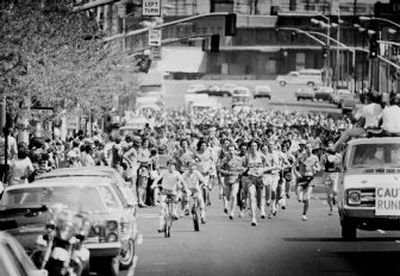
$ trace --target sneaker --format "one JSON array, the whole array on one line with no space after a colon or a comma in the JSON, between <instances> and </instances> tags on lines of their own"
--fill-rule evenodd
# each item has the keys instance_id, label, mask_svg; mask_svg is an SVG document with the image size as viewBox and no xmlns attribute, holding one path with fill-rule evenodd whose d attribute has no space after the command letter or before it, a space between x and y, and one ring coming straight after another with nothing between
<instances>
[{"instance_id":1,"label":"sneaker","mask_svg":"<svg viewBox=\"0 0 400 276\"><path fill-rule=\"evenodd\" d=\"M178 220L180 218L175 214L173 215L172 216L173 221L174 220Z\"/></svg>"},{"instance_id":2,"label":"sneaker","mask_svg":"<svg viewBox=\"0 0 400 276\"><path fill-rule=\"evenodd\" d=\"M286 209L286 205L282 205L281 207L284 211Z\"/></svg>"},{"instance_id":3,"label":"sneaker","mask_svg":"<svg viewBox=\"0 0 400 276\"><path fill-rule=\"evenodd\" d=\"M251 226L257 226L257 222L254 218L251 223Z\"/></svg>"},{"instance_id":4,"label":"sneaker","mask_svg":"<svg viewBox=\"0 0 400 276\"><path fill-rule=\"evenodd\" d=\"M161 233L165 231L161 228L160 227L157 231L159 232L157 233Z\"/></svg>"},{"instance_id":5,"label":"sneaker","mask_svg":"<svg viewBox=\"0 0 400 276\"><path fill-rule=\"evenodd\" d=\"M202 217L201 219L201 223L204 224L206 224L206 220L205 217Z\"/></svg>"},{"instance_id":6,"label":"sneaker","mask_svg":"<svg viewBox=\"0 0 400 276\"><path fill-rule=\"evenodd\" d=\"M269 213L268 216L269 219L272 219L272 213Z\"/></svg>"},{"instance_id":7,"label":"sneaker","mask_svg":"<svg viewBox=\"0 0 400 276\"><path fill-rule=\"evenodd\" d=\"M232 220L233 220L233 215L229 215L229 219Z\"/></svg>"},{"instance_id":8,"label":"sneaker","mask_svg":"<svg viewBox=\"0 0 400 276\"><path fill-rule=\"evenodd\" d=\"M189 216L190 214L190 212L187 208L185 211L185 216Z\"/></svg>"},{"instance_id":9,"label":"sneaker","mask_svg":"<svg viewBox=\"0 0 400 276\"><path fill-rule=\"evenodd\" d=\"M333 215L333 211L329 211L328 214L328 216L332 216Z\"/></svg>"},{"instance_id":10,"label":"sneaker","mask_svg":"<svg viewBox=\"0 0 400 276\"><path fill-rule=\"evenodd\" d=\"M226 208L224 208L224 213L227 214L228 214L228 209Z\"/></svg>"},{"instance_id":11,"label":"sneaker","mask_svg":"<svg viewBox=\"0 0 400 276\"><path fill-rule=\"evenodd\" d=\"M264 213L261 214L261 219L265 219L266 218L266 214Z\"/></svg>"},{"instance_id":12,"label":"sneaker","mask_svg":"<svg viewBox=\"0 0 400 276\"><path fill-rule=\"evenodd\" d=\"M272 211L273 216L276 216L277 215L277 211L275 210Z\"/></svg>"},{"instance_id":13,"label":"sneaker","mask_svg":"<svg viewBox=\"0 0 400 276\"><path fill-rule=\"evenodd\" d=\"M332 204L335 205L336 205L336 198L334 196L332 199Z\"/></svg>"},{"instance_id":14,"label":"sneaker","mask_svg":"<svg viewBox=\"0 0 400 276\"><path fill-rule=\"evenodd\" d=\"M286 198L289 199L290 198L290 194L288 193L286 193Z\"/></svg>"},{"instance_id":15,"label":"sneaker","mask_svg":"<svg viewBox=\"0 0 400 276\"><path fill-rule=\"evenodd\" d=\"M307 221L307 216L306 215L302 215L301 219L304 221Z\"/></svg>"}]
</instances>

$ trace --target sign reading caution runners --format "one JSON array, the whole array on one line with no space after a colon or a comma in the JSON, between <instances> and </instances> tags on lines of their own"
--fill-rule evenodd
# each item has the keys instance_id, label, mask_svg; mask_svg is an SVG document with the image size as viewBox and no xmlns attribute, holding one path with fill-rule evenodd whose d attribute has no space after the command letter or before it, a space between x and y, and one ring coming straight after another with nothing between
<instances>
[{"instance_id":1,"label":"sign reading caution runners","mask_svg":"<svg viewBox=\"0 0 400 276\"><path fill-rule=\"evenodd\" d=\"M149 30L149 46L161 46L161 30L159 29L153 29Z\"/></svg>"},{"instance_id":2,"label":"sign reading caution runners","mask_svg":"<svg viewBox=\"0 0 400 276\"><path fill-rule=\"evenodd\" d=\"M161 15L161 0L142 0L142 16L149 17L160 17Z\"/></svg>"},{"instance_id":3,"label":"sign reading caution runners","mask_svg":"<svg viewBox=\"0 0 400 276\"><path fill-rule=\"evenodd\" d=\"M376 188L375 207L375 216L400 216L400 186L397 181L392 183L383 183L377 184Z\"/></svg>"}]
</instances>

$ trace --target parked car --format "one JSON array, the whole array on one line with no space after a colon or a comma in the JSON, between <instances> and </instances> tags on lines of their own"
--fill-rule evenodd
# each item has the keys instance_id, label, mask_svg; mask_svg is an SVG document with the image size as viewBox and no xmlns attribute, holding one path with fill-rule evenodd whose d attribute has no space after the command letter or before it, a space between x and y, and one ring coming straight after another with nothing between
<instances>
[{"instance_id":1,"label":"parked car","mask_svg":"<svg viewBox=\"0 0 400 276\"><path fill-rule=\"evenodd\" d=\"M322 70L316 69L302 69L304 70L290 72L286 75L278 75L276 79L281 86L285 86L288 84L302 84L310 86L317 86L322 85Z\"/></svg>"},{"instance_id":2,"label":"parked car","mask_svg":"<svg viewBox=\"0 0 400 276\"><path fill-rule=\"evenodd\" d=\"M25 252L22 246L18 242L15 238L5 232L0 232L0 269L1 275L10 276L8 275L19 276L47 276L48 272L45 270L41 270L37 269L29 257Z\"/></svg>"},{"instance_id":3,"label":"parked car","mask_svg":"<svg viewBox=\"0 0 400 276\"><path fill-rule=\"evenodd\" d=\"M348 142L346 148L343 153L343 167L339 177L337 201L341 227L342 238L346 240L353 240L357 238L357 229L373 231L378 229L387 230L400 230L400 211L398 207L399 198L398 193L399 186L398 181L400 176L399 161L400 138L396 137L373 137L369 138L352 139Z\"/></svg>"},{"instance_id":4,"label":"parked car","mask_svg":"<svg viewBox=\"0 0 400 276\"><path fill-rule=\"evenodd\" d=\"M350 90L346 89L336 89L332 95L332 103L336 104L339 107L337 108L341 108L341 104L344 98L344 97L348 97L352 95L352 92Z\"/></svg>"},{"instance_id":5,"label":"parked car","mask_svg":"<svg viewBox=\"0 0 400 276\"><path fill-rule=\"evenodd\" d=\"M233 84L227 83L229 84L224 84L221 88L222 91L230 91L231 93L239 86L235 84Z\"/></svg>"},{"instance_id":6,"label":"parked car","mask_svg":"<svg viewBox=\"0 0 400 276\"><path fill-rule=\"evenodd\" d=\"M356 102L357 100L355 95L351 94L345 94L342 99L341 102L342 113L344 114L348 114L352 112L355 108L356 106Z\"/></svg>"},{"instance_id":7,"label":"parked car","mask_svg":"<svg viewBox=\"0 0 400 276\"><path fill-rule=\"evenodd\" d=\"M210 85L209 87L204 90L200 90L195 93L202 94L206 94L210 96L228 97L233 95L231 90L224 90L220 88L216 85ZM231 89L230 87L229 89Z\"/></svg>"},{"instance_id":8,"label":"parked car","mask_svg":"<svg viewBox=\"0 0 400 276\"><path fill-rule=\"evenodd\" d=\"M192 94L190 93L195 93L199 91L206 90L206 86L202 84L190 84L186 92L187 93Z\"/></svg>"},{"instance_id":9,"label":"parked car","mask_svg":"<svg viewBox=\"0 0 400 276\"><path fill-rule=\"evenodd\" d=\"M304 100L309 100L314 101L315 97L315 92L313 88L309 87L303 87L305 88L300 88L296 90L295 94L297 101Z\"/></svg>"},{"instance_id":10,"label":"parked car","mask_svg":"<svg viewBox=\"0 0 400 276\"><path fill-rule=\"evenodd\" d=\"M135 252L135 243L137 232L136 219L132 211L124 207L124 203L116 192L113 180L107 177L83 177L61 177L38 180L32 183L7 187L0 203L0 230L6 231L15 237L24 247L28 252L32 252L35 248L36 237L43 234L49 215L44 207L56 204L64 204L73 211L80 212L84 211L90 214L89 218L92 223L91 231L85 243L90 252L90 261L98 275L115 275L119 269L118 263L123 255L123 251L133 259Z\"/></svg>"},{"instance_id":11,"label":"parked car","mask_svg":"<svg viewBox=\"0 0 400 276\"><path fill-rule=\"evenodd\" d=\"M137 198L130 187L130 183L125 182L118 172L115 169L103 166L97 166L93 167L69 168L57 169L39 176L38 179L56 179L60 178L83 177L88 177L92 178L96 177L103 178L107 178L111 179L110 185L118 196L120 201L122 202L122 208L128 213L132 214L133 218L136 214ZM137 229L136 220L135 218L134 223L135 233L131 236L132 240L123 243L120 259L119 260L123 269L128 268L132 264L135 252L135 242Z\"/></svg>"},{"instance_id":12,"label":"parked car","mask_svg":"<svg viewBox=\"0 0 400 276\"><path fill-rule=\"evenodd\" d=\"M254 94L254 98L266 98L270 100L271 98L271 90L270 86L266 85L259 85L255 86Z\"/></svg>"},{"instance_id":13,"label":"parked car","mask_svg":"<svg viewBox=\"0 0 400 276\"><path fill-rule=\"evenodd\" d=\"M315 90L315 100L329 101L331 100L334 89L331 87L320 87Z\"/></svg>"}]
</instances>

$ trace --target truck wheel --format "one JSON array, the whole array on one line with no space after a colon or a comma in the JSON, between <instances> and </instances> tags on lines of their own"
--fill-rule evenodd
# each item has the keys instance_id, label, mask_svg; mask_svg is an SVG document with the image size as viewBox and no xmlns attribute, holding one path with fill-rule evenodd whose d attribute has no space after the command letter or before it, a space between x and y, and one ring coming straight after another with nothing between
<instances>
[{"instance_id":1,"label":"truck wheel","mask_svg":"<svg viewBox=\"0 0 400 276\"><path fill-rule=\"evenodd\" d=\"M278 83L282 86L285 86L286 84L286 82L285 81L281 81Z\"/></svg>"},{"instance_id":2,"label":"truck wheel","mask_svg":"<svg viewBox=\"0 0 400 276\"><path fill-rule=\"evenodd\" d=\"M345 240L356 240L357 236L357 230L355 226L349 223L343 222L341 227L342 233L342 238Z\"/></svg>"},{"instance_id":3,"label":"truck wheel","mask_svg":"<svg viewBox=\"0 0 400 276\"><path fill-rule=\"evenodd\" d=\"M106 258L100 258L96 260L94 265L91 266L95 268L94 269L98 276L118 276L119 274L119 258L117 257L108 257Z\"/></svg>"},{"instance_id":4,"label":"truck wheel","mask_svg":"<svg viewBox=\"0 0 400 276\"><path fill-rule=\"evenodd\" d=\"M124 251L126 252L121 252L119 259L120 267L121 270L125 270L130 268L130 267L133 263L134 258L135 254L135 242L133 239L129 239L128 244L128 248Z\"/></svg>"}]
</instances>

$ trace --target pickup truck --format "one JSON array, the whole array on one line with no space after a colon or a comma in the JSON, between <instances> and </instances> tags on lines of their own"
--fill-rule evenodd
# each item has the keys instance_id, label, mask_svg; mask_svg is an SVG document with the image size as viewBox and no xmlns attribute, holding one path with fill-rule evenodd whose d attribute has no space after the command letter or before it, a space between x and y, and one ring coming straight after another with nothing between
<instances>
[{"instance_id":1,"label":"pickup truck","mask_svg":"<svg viewBox=\"0 0 400 276\"><path fill-rule=\"evenodd\" d=\"M276 80L281 86L285 86L288 84L301 84L311 86L318 86L322 85L322 70L314 69L302 69L304 70L290 72L286 75L278 75Z\"/></svg>"},{"instance_id":2,"label":"pickup truck","mask_svg":"<svg viewBox=\"0 0 400 276\"><path fill-rule=\"evenodd\" d=\"M366 230L400 230L400 193L399 189L400 173L400 137L374 137L370 138L361 138L350 140L347 145L344 151L342 163L342 170L339 176L338 185L338 208L340 220L342 238L346 240L354 240L357 236L357 229Z\"/></svg>"}]
</instances>

